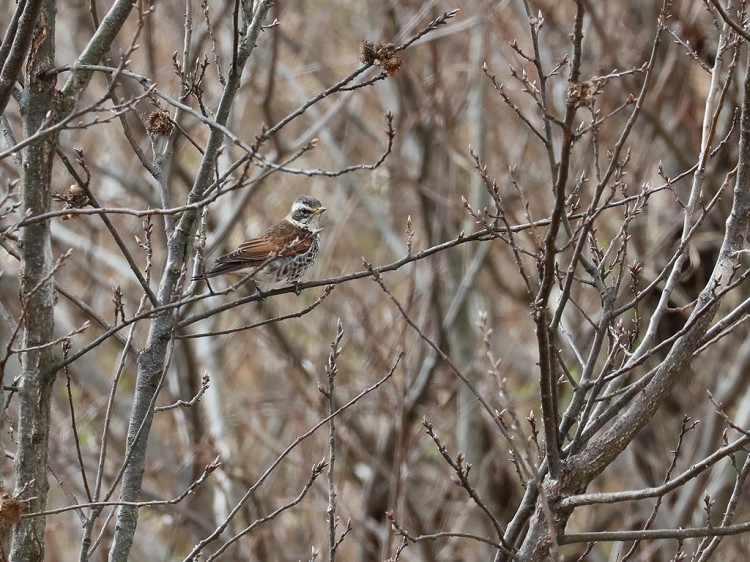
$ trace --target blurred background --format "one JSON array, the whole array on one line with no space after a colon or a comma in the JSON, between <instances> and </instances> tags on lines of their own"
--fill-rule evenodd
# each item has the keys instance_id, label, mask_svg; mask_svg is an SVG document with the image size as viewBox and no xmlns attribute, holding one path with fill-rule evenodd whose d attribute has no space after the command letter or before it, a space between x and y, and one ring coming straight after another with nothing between
<instances>
[{"instance_id":1,"label":"blurred background","mask_svg":"<svg viewBox=\"0 0 750 562\"><path fill-rule=\"evenodd\" d=\"M262 31L228 125L246 143L358 67L362 40L401 45L444 12L460 7L456 16L398 55L403 63L396 74L367 88L336 94L315 104L261 147L267 159L282 163L315 138L318 144L288 165L303 170L335 170L378 161L388 145L386 112L392 112L396 133L392 152L381 167L334 176L278 172L217 198L205 214L206 260L228 251L284 216L297 195L310 194L325 204L321 253L307 280L325 279L363 270L362 259L379 266L482 228L462 205L462 196L476 210L491 202L469 151L473 150L496 182L511 225L541 220L551 215L553 173L545 147L496 90L489 73L525 117L541 130L540 108L525 90L540 83L533 65L520 54L534 57L523 1L277 1L271 11L279 23ZM389 511L413 535L453 531L493 537L492 524L459 486L420 421L429 420L453 457L460 451L472 465L471 480L488 508L506 525L524 493L503 439L451 368L405 321L391 299L369 278L339 284L317 307L301 317L230 334L191 338L184 336L231 329L303 310L323 295L321 287L240 305L179 328L159 406L195 397L206 374L211 384L196 405L155 414L143 499L168 499L182 493L218 455L223 465L196 492L177 505L141 510L133 560L179 560L217 525L287 446L328 414L320 390L339 318L344 328L334 400L341 405L385 376L404 352L392 378L336 419L338 446L334 476L342 532L348 519L352 529L339 548L340 560L365 561L393 558L401 542L384 513ZM513 429L520 442L531 433L525 417L539 410L536 341L527 292L509 247L500 240L465 243L383 275L383 281L409 316L473 383L494 409L514 408L523 427ZM703 112L718 35L714 21L701 2L673 2L651 88L628 142L626 172L610 186L613 198L635 194L645 186L657 186L689 170L697 161ZM600 116L615 113L596 129L598 154L589 133L576 141L570 185L583 210L630 113L629 97L638 95L655 34L659 3L587 2L581 80L619 74L601 82L593 106ZM740 330L694 361L694 372L627 452L597 481L601 490L634 489L662 482L685 415L706 421L686 437L684 467L721 443L721 429L704 394L709 388L740 421L748 421L748 343ZM201 103L213 111L230 63L233 2L163 2L154 3L127 68L153 79L161 91L177 97L179 85L171 57L184 49L186 4L192 12L191 59L207 61ZM126 319L136 314L143 291L99 217L92 215L54 223L55 254L74 250L55 280L109 322L115 322L114 290L120 287ZM60 150L72 160L80 147L92 174L91 187L103 207L143 209L161 206L157 185L138 161L117 117L85 115L79 127L63 133ZM297 561L311 559L311 548L326 552L328 487L321 477L303 501L234 544L224 556L229 560ZM106 405L123 347L112 338L73 363L69 369L83 458L92 474L98 462ZM653 195L632 226L628 262L643 263L643 285L655 277L673 253L682 225L682 205L689 189L690 176ZM329 453L325 426L291 451L229 525L232 534L298 496L314 465ZM547 78L547 111L561 120L564 113L575 4L541 0L530 7L543 15L539 47ZM49 508L64 506L83 496L63 377L60 372L50 459L53 480ZM727 196L708 217L691 247L690 267L673 298L675 308L693 301L712 268L731 200ZM173 206L184 204L200 159L208 128L183 112L167 180ZM128 353L114 403L105 468L105 488L120 468L135 376L135 357ZM655 527L702 525L701 500L707 487L718 497L734 480L706 479L666 499ZM88 2L70 2L58 11L57 64L71 64L93 33ZM491 546L455 536L408 545L400 559L424 561L491 560ZM577 510L569 531L641 528L653 505L643 503ZM564 316L565 357L585 356L594 331L581 316L598 314L601 303L593 287L574 288L578 311ZM48 560L70 560L79 550L80 522L74 511L47 518ZM146 264L144 218L114 213L109 217L142 269ZM18 314L18 263L10 255L1 255L0 304L9 317ZM711 162L704 195L712 198L736 160L736 132ZM144 99L123 116L139 148L152 154L144 122L157 105ZM61 293L56 310L56 331L62 336L92 317ZM167 253L162 218L153 217L151 282L157 286ZM181 307L181 320L252 293L252 286ZM542 224L517 236L530 277L537 278L532 258L546 230ZM595 237L604 245L618 234L624 209L615 207L601 215ZM719 139L730 133L742 80L732 82L717 130ZM750 540L736 536L724 545L727 560L747 556ZM628 326L647 321L658 292L623 319ZM642 545L641 560L668 560L674 552L657 543ZM135 17L111 53L113 66L136 33ZM137 82L121 78L115 90L122 100L143 93ZM219 160L222 173L244 153L228 141ZM603 544L589 554L587 560L617 559L619 545ZM105 331L96 324L72 340L74 352ZM686 317L677 310L663 324L662 339L676 332ZM108 86L98 75L81 104L94 103ZM59 193L74 182L63 165L55 165ZM148 322L137 322L132 336L135 347L143 345ZM0 161L5 184L18 176L10 158ZM104 560L112 529L110 521L94 560ZM593 115L581 108L576 121L589 128ZM574 561L585 548L572 546L561 551ZM12 101L6 118L18 128L17 107ZM13 359L6 368L6 386L19 368ZM7 323L0 323L1 339L11 337ZM556 150L561 138L556 126L551 133ZM12 424L15 415L12 399L6 412ZM12 479L12 463L5 462L5 477ZM570 396L560 384L561 403ZM12 434L2 437L12 451Z\"/></svg>"}]
</instances>

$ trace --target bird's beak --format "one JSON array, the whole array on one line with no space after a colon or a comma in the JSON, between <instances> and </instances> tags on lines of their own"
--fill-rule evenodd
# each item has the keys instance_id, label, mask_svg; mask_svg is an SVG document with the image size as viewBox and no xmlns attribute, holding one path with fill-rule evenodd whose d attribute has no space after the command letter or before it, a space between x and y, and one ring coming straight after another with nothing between
<instances>
[{"instance_id":1,"label":"bird's beak","mask_svg":"<svg viewBox=\"0 0 750 562\"><path fill-rule=\"evenodd\" d=\"M326 211L327 210L325 207L321 207L313 211L313 214L318 215L319 215Z\"/></svg>"}]
</instances>

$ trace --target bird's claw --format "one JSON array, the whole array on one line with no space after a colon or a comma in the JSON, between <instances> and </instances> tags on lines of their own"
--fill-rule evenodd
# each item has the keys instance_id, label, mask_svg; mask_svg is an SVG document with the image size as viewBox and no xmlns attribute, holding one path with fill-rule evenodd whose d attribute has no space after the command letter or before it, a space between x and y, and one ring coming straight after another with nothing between
<instances>
[{"instance_id":1,"label":"bird's claw","mask_svg":"<svg viewBox=\"0 0 750 562\"><path fill-rule=\"evenodd\" d=\"M257 282L253 281L254 285L255 285L256 293L255 295L258 301L259 302L263 302L267 299L265 294L261 289Z\"/></svg>"},{"instance_id":2,"label":"bird's claw","mask_svg":"<svg viewBox=\"0 0 750 562\"><path fill-rule=\"evenodd\" d=\"M293 285L294 290L295 294L299 297L301 293L302 290L299 282L295 282Z\"/></svg>"}]
</instances>

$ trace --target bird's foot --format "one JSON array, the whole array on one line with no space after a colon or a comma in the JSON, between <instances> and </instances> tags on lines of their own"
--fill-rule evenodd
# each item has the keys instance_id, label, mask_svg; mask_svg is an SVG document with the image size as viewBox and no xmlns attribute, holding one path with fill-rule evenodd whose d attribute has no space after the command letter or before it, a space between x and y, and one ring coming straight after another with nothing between
<instances>
[{"instance_id":1,"label":"bird's foot","mask_svg":"<svg viewBox=\"0 0 750 562\"><path fill-rule=\"evenodd\" d=\"M299 297L301 293L302 290L300 286L300 282L298 281L293 283L293 286L295 294Z\"/></svg>"},{"instance_id":2,"label":"bird's foot","mask_svg":"<svg viewBox=\"0 0 750 562\"><path fill-rule=\"evenodd\" d=\"M256 291L255 295L258 301L259 302L263 302L266 300L266 296L264 292L263 292L258 284L258 283L253 280L253 283L255 287Z\"/></svg>"}]
</instances>

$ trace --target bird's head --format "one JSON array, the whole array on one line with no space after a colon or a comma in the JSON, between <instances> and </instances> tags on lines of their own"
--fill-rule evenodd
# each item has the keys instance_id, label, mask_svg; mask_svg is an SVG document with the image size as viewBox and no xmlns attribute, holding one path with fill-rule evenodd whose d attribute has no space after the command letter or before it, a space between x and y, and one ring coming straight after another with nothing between
<instances>
[{"instance_id":1,"label":"bird's head","mask_svg":"<svg viewBox=\"0 0 750 562\"><path fill-rule=\"evenodd\" d=\"M293 204L290 212L287 217L289 221L303 229L311 231L317 230L319 226L320 215L327 210L318 199L308 196L301 196L296 199Z\"/></svg>"}]
</instances>

